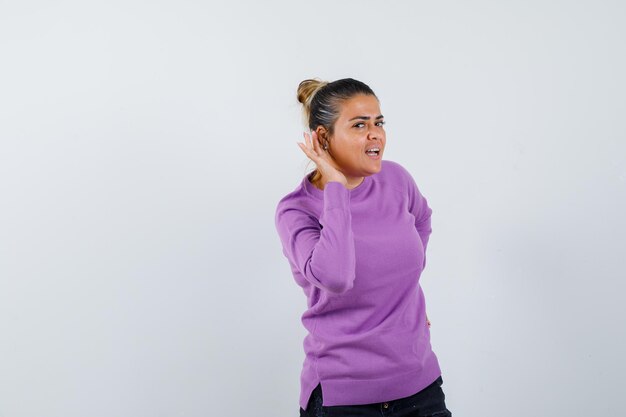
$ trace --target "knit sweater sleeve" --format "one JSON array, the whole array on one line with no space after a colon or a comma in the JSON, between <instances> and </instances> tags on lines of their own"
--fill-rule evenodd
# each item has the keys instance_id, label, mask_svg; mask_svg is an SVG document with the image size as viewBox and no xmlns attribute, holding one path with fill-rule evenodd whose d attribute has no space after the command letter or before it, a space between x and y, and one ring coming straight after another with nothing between
<instances>
[{"instance_id":1,"label":"knit sweater sleeve","mask_svg":"<svg viewBox=\"0 0 626 417\"><path fill-rule=\"evenodd\" d=\"M423 268L426 264L426 250L430 236L432 232L431 223L431 218L432 210L428 205L427 200L421 193L414 180L407 171L409 183L409 209L415 218L415 226L422 242L424 250L424 261Z\"/></svg>"},{"instance_id":2,"label":"knit sweater sleeve","mask_svg":"<svg viewBox=\"0 0 626 417\"><path fill-rule=\"evenodd\" d=\"M323 209L319 219L298 207L288 203L278 205L276 215L276 227L281 240L284 254L303 276L311 284L323 290L337 294L347 291L353 287L355 276L355 250L350 207L350 191L338 182L330 182L325 185Z\"/></svg>"}]
</instances>

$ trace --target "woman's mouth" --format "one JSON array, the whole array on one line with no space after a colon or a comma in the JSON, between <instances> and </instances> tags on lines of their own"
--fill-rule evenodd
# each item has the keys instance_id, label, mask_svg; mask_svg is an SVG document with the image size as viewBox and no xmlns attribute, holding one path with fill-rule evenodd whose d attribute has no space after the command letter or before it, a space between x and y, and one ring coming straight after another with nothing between
<instances>
[{"instance_id":1,"label":"woman's mouth","mask_svg":"<svg viewBox=\"0 0 626 417\"><path fill-rule=\"evenodd\" d=\"M380 159L381 155L381 148L379 147L373 147L371 148L370 148L365 151L366 155L372 159Z\"/></svg>"}]
</instances>

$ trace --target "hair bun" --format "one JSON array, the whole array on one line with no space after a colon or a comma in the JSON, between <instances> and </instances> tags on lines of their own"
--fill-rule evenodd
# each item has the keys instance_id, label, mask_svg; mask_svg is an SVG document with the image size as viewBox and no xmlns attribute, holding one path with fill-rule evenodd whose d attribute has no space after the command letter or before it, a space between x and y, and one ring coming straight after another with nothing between
<instances>
[{"instance_id":1,"label":"hair bun","mask_svg":"<svg viewBox=\"0 0 626 417\"><path fill-rule=\"evenodd\" d=\"M301 103L306 107L308 107L315 93L329 83L318 79L308 79L301 82L298 87L297 92L297 100Z\"/></svg>"}]
</instances>

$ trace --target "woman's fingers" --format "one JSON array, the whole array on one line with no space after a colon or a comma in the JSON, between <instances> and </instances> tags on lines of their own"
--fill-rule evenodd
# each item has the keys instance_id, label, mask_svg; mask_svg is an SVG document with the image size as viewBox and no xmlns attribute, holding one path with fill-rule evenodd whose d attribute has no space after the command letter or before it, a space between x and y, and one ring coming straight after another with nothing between
<instances>
[{"instance_id":1,"label":"woman's fingers","mask_svg":"<svg viewBox=\"0 0 626 417\"><path fill-rule=\"evenodd\" d=\"M304 132L303 135L305 140L305 144L298 142L298 144L306 155L315 163L317 169L321 174L323 178L327 178L330 181L335 181L340 182L346 187L347 179L343 173L333 166L331 155L325 150L319 142L317 133L315 132L308 133Z\"/></svg>"},{"instance_id":2,"label":"woman's fingers","mask_svg":"<svg viewBox=\"0 0 626 417\"><path fill-rule=\"evenodd\" d=\"M317 134L314 132L311 134L304 132L303 135L305 140L305 144L299 143L298 144L301 148L310 159L317 163L319 161L320 157L319 143L317 143Z\"/></svg>"},{"instance_id":3,"label":"woman's fingers","mask_svg":"<svg viewBox=\"0 0 626 417\"><path fill-rule=\"evenodd\" d=\"M310 157L310 150L309 140L308 136L306 132L303 132L304 142L305 143L299 142L298 143L298 144L305 154Z\"/></svg>"},{"instance_id":4,"label":"woman's fingers","mask_svg":"<svg viewBox=\"0 0 626 417\"><path fill-rule=\"evenodd\" d=\"M314 130L311 134L311 140L313 148L316 154L316 155L320 155L320 147L317 134Z\"/></svg>"},{"instance_id":5,"label":"woman's fingers","mask_svg":"<svg viewBox=\"0 0 626 417\"><path fill-rule=\"evenodd\" d=\"M317 133L314 130L311 135L311 140L313 149L315 154L319 160L327 160L328 156L327 152L323 149L319 141Z\"/></svg>"}]
</instances>

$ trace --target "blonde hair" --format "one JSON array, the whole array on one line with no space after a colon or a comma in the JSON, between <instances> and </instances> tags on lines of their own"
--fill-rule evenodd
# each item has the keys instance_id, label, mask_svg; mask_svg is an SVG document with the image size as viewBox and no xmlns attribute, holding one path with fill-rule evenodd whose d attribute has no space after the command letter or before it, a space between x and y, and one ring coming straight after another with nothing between
<instances>
[{"instance_id":1,"label":"blonde hair","mask_svg":"<svg viewBox=\"0 0 626 417\"><path fill-rule=\"evenodd\" d=\"M328 84L328 82L317 79L308 79L301 82L298 87L297 92L297 97L298 101L302 104L303 118L305 125L309 125L309 122L311 114L311 102L316 93L322 88Z\"/></svg>"}]
</instances>

